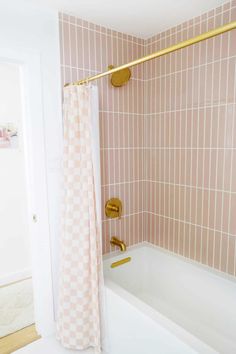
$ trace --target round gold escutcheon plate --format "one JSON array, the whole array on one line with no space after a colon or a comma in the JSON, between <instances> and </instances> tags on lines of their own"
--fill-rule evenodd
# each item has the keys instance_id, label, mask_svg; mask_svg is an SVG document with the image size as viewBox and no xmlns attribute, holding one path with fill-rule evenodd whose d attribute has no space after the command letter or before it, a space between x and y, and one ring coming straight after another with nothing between
<instances>
[{"instance_id":1,"label":"round gold escutcheon plate","mask_svg":"<svg viewBox=\"0 0 236 354\"><path fill-rule=\"evenodd\" d=\"M105 205L105 213L108 218L120 218L122 213L122 203L120 199L118 198L112 198L108 200Z\"/></svg>"},{"instance_id":2,"label":"round gold escutcheon plate","mask_svg":"<svg viewBox=\"0 0 236 354\"><path fill-rule=\"evenodd\" d=\"M131 76L131 72L129 68L126 68L112 74L111 75L111 84L115 87L120 87L126 84L129 80ZM111 65L107 68L112 69L115 67L112 65Z\"/></svg>"}]
</instances>

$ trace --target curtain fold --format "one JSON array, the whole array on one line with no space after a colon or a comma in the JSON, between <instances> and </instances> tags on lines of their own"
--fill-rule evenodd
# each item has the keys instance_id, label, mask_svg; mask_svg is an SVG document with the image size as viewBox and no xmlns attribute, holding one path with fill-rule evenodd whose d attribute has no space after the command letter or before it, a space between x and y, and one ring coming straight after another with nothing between
<instances>
[{"instance_id":1,"label":"curtain fold","mask_svg":"<svg viewBox=\"0 0 236 354\"><path fill-rule=\"evenodd\" d=\"M69 86L64 89L64 124L63 191L64 195L63 200L60 269L57 329L57 336L63 346L72 349L84 350L88 348L94 348L95 353L100 353L102 345L102 294L103 284L101 238L100 188L100 169L98 123L98 107L97 88L92 86L84 85L82 86Z\"/></svg>"}]
</instances>

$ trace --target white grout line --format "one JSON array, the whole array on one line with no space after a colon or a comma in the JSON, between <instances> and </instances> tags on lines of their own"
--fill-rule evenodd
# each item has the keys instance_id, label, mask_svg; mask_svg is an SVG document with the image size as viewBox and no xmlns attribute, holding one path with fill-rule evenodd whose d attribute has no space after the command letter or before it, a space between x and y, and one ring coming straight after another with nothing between
<instances>
[{"instance_id":1,"label":"white grout line","mask_svg":"<svg viewBox=\"0 0 236 354\"><path fill-rule=\"evenodd\" d=\"M190 70L208 66L210 66L216 63L223 61L229 61L227 60L236 58L236 55L231 55L233 56L230 56L214 60L210 61L207 61L204 63L196 65L192 65L188 66L184 69L174 71L168 72L170 73L160 75L155 77L156 76L151 76L147 81L151 82L152 81L158 79L167 77L172 76L179 73L181 74L190 71ZM188 49L188 47L185 48ZM207 39L206 42L207 44ZM201 43L200 44L201 46Z\"/></svg>"},{"instance_id":2,"label":"white grout line","mask_svg":"<svg viewBox=\"0 0 236 354\"><path fill-rule=\"evenodd\" d=\"M179 223L185 223L192 226L202 228L206 230L208 230L219 233L222 233L226 234L227 233L223 230L219 230L214 228L210 228L201 224L193 223L192 222L181 219L171 217L163 214L155 213L149 211L150 214L164 218L168 218ZM229 236L233 238L236 238L236 234L232 234L228 233L228 237Z\"/></svg>"},{"instance_id":3,"label":"white grout line","mask_svg":"<svg viewBox=\"0 0 236 354\"><path fill-rule=\"evenodd\" d=\"M228 225L228 233L227 231L228 235L230 231L231 219L232 198L232 193L229 196L229 206ZM230 170L230 189L232 192L233 173L233 158L234 156L232 151L231 155ZM234 63L234 101L236 98L236 63ZM226 268L226 272L229 272L229 241L228 239L227 248L227 255ZM234 270L234 275L236 275L236 243L234 243L234 248L235 246L233 258ZM234 134L235 128L235 119L233 119L232 134L231 138L232 140L232 146L234 146L235 138ZM233 106L233 117L235 117L235 103ZM230 11L230 17L232 20L232 14ZM229 43L230 46L231 42L231 40ZM229 33L229 37L230 39L230 35Z\"/></svg>"},{"instance_id":4,"label":"white grout line","mask_svg":"<svg viewBox=\"0 0 236 354\"><path fill-rule=\"evenodd\" d=\"M124 35L128 36L124 33L119 32L114 30L111 30L111 34L107 33L107 30L110 30L110 28L104 27L100 25L96 25L103 29L106 32L96 30L93 28L90 29L89 27L81 25L76 23L73 23L69 21L64 19L61 19L58 21L69 24L72 26L79 27L83 29L100 34L107 35L105 36L113 38L117 35L120 40L121 38L118 34L122 35L122 39ZM140 41L136 41L141 39L144 43L145 40L144 39L133 36L130 36L135 39L133 40L127 39L123 39L123 40L130 43L133 43L138 46L143 47L146 45L138 42ZM91 22L87 22L90 24L88 26L90 25L94 25L95 24ZM79 18L83 23L84 21L84 20ZM67 15L66 13L65 15Z\"/></svg>"},{"instance_id":5,"label":"white grout line","mask_svg":"<svg viewBox=\"0 0 236 354\"><path fill-rule=\"evenodd\" d=\"M226 129L227 129L228 110L228 106L226 106L225 113L225 117L224 130L225 128L224 137L224 146L226 145L227 137ZM226 85L226 100L228 100L228 91L229 71L229 59L227 62ZM221 233L220 244L220 248L219 265L219 269L222 270L222 239L223 235ZM225 151L224 149L223 158L223 166L222 171L223 169L223 175L222 186L224 189L225 181L225 159L226 159L225 155ZM224 196L222 196L221 211L221 230L223 227L224 207ZM229 38L229 33L227 33L227 39L228 51L227 55L229 55L229 45L230 47Z\"/></svg>"},{"instance_id":6,"label":"white grout line","mask_svg":"<svg viewBox=\"0 0 236 354\"><path fill-rule=\"evenodd\" d=\"M184 217L186 220L187 216L187 210L186 205L187 207L187 189L185 186L184 191ZM187 122L188 118L187 112L186 110L185 118L186 122L185 120L185 147L187 144L187 138L188 126ZM183 251L183 255L186 255L186 225L184 225L184 234ZM184 179L186 182L187 178L187 153L185 150L185 164ZM186 65L188 66L189 49L187 46L186 51ZM186 73L186 93L188 92L188 76ZM188 104L188 95L186 94L186 108ZM187 39L189 36L189 30L187 27Z\"/></svg>"},{"instance_id":7,"label":"white grout line","mask_svg":"<svg viewBox=\"0 0 236 354\"><path fill-rule=\"evenodd\" d=\"M214 249L213 256L213 267L216 267L215 263L216 259L215 261L216 241L216 230L214 230L214 238L213 245ZM216 223L217 203L218 198L217 193L215 193L215 197L214 214L214 226ZM219 125L220 115L220 111L218 108L217 121L217 131L217 145L218 147L219 137ZM222 62L220 62L219 73L219 84L218 101L220 100L220 96L221 80L221 66ZM216 171L218 171L218 162L219 158L218 149L216 152ZM215 185L217 188L218 182L218 173L216 173L215 176ZM222 47L222 38L220 35L220 55L221 57Z\"/></svg>"},{"instance_id":8,"label":"white grout line","mask_svg":"<svg viewBox=\"0 0 236 354\"><path fill-rule=\"evenodd\" d=\"M203 130L204 128L203 139L203 147L205 147L206 139L206 125L207 113L207 109L205 108L203 112L204 119ZM204 187L204 183L205 183L204 179L205 171L205 149L203 149L203 154L202 159L203 163L202 170L202 187ZM204 74L205 78L204 87L204 102L206 101L207 87L207 66L205 66ZM203 250L203 234L201 229L201 233L200 252L200 261L202 264ZM202 203L201 207L202 209L201 222L203 225L204 217L204 200L206 196L206 194L202 194ZM207 61L208 43L208 41L205 42L207 43L200 42L201 46L204 46L204 44L206 45L205 50L205 56L204 61ZM207 20L207 31L209 22Z\"/></svg>"},{"instance_id":9,"label":"white grout line","mask_svg":"<svg viewBox=\"0 0 236 354\"><path fill-rule=\"evenodd\" d=\"M196 183L197 187L199 183L198 176L199 178L199 150L197 150L196 161ZM200 123L199 125L200 119L200 109L198 109L197 114L197 146L199 146L199 135ZM194 260L197 260L197 236L198 238L197 232L197 228L195 228L194 249ZM195 210L195 222L197 225L198 209L198 193L196 193ZM200 80L200 69L198 66L198 103L200 100L200 92L201 94L200 87L201 89ZM200 63L201 53L201 47L200 43L198 44L199 48L198 59Z\"/></svg>"},{"instance_id":10,"label":"white grout line","mask_svg":"<svg viewBox=\"0 0 236 354\"><path fill-rule=\"evenodd\" d=\"M70 83L72 80L72 69L71 64L72 66L71 54L72 50L71 35L71 25L69 20L69 24L68 28L69 26L69 31L68 36L69 34L69 40L68 38L69 42L69 54L70 70Z\"/></svg>"},{"instance_id":11,"label":"white grout line","mask_svg":"<svg viewBox=\"0 0 236 354\"><path fill-rule=\"evenodd\" d=\"M119 150L118 157L118 169L117 173L119 177L119 180L121 180L121 165L120 152ZM122 236L121 227L121 223L119 219L118 221L118 234L117 232L118 237L121 237L121 240L124 236L123 234ZM121 184L118 184L118 196L121 200ZM119 128L117 132L116 131L118 138L118 142L120 142L120 125ZM118 94L118 102L117 106L120 107L120 97ZM117 64L119 60L118 59L119 58L118 53L118 49L117 51ZM118 47L118 35L117 33L117 49ZM116 118L117 120L117 117ZM114 129L113 130L114 132Z\"/></svg>"},{"instance_id":12,"label":"white grout line","mask_svg":"<svg viewBox=\"0 0 236 354\"><path fill-rule=\"evenodd\" d=\"M160 42L162 41L160 40L164 38L157 39L155 39L156 36L161 37L162 35L167 38L171 37L175 34L171 33L169 34L171 35L167 35L167 32L171 30L175 33L177 34L181 32L182 29L178 30L176 29L181 25L186 25L186 28L193 29L197 26L195 25L200 25L202 21L207 23L210 19L214 19L215 17L215 15L211 16L208 17L208 18L204 20L200 20L199 22L194 22L195 17L185 22L174 27L169 28L147 39L146 40L146 45L147 47L151 45L149 44L155 44L156 42ZM231 8L224 11L223 10L218 14L216 15L224 14L230 11L230 9L232 9L236 7L236 6L232 6ZM206 12L205 11L202 15L208 14L208 13L214 9L211 10ZM193 21L193 25L192 26L188 24L189 21Z\"/></svg>"},{"instance_id":13,"label":"white grout line","mask_svg":"<svg viewBox=\"0 0 236 354\"><path fill-rule=\"evenodd\" d=\"M174 114L174 146L176 146L176 139L177 135L176 132L177 124L176 122L177 112L175 109ZM177 74L174 75L175 79L175 102L174 107L176 110L177 106ZM174 150L174 180L176 180L176 172L175 174L176 168L176 150ZM175 237L176 230L174 230L173 241L173 251L177 250L176 249L176 235ZM174 202L173 200L174 206L174 215L176 215L176 189L174 189ZM177 68L177 52L174 52L175 68ZM160 88L161 90L161 87Z\"/></svg>"},{"instance_id":14,"label":"white grout line","mask_svg":"<svg viewBox=\"0 0 236 354\"><path fill-rule=\"evenodd\" d=\"M134 213L130 213L122 215L120 220L129 218L133 216L142 214L142 211ZM110 222L110 219L103 219L102 221L103 223L106 222ZM122 237L126 237L126 235L119 235ZM114 222L118 220L116 219L112 221L114 221Z\"/></svg>"},{"instance_id":15,"label":"white grout line","mask_svg":"<svg viewBox=\"0 0 236 354\"><path fill-rule=\"evenodd\" d=\"M213 107L211 107L211 111L210 130L210 139L209 162L209 171L208 186L210 186L211 179L211 175L212 169L211 170L212 152L212 141L213 121ZM212 76L211 83L211 102L213 105L213 87L214 79L215 67L216 66L212 65L211 72ZM211 190L209 190L208 199L208 222L207 220L208 228L210 224L210 220L211 194ZM209 267L209 231L208 229L207 236L207 249L206 251L207 257L206 263ZM212 52L212 57L214 57L215 51L215 38L212 38L212 43L213 47ZM208 21L209 23L209 18Z\"/></svg>"},{"instance_id":16,"label":"white grout line","mask_svg":"<svg viewBox=\"0 0 236 354\"><path fill-rule=\"evenodd\" d=\"M159 223L160 222L155 222L154 225L154 238L156 241L158 245L159 243L159 231L157 230ZM155 200L154 205L155 212L157 210L158 206L157 190L157 186L155 183L154 188L154 192L153 190ZM153 143L156 148L157 145L157 138L158 134L157 125L157 119L155 119L154 124L154 126L155 138ZM155 156L155 164L154 175L156 179L158 169L157 164L157 152L155 149L154 154L155 152L154 158ZM157 85L158 81L156 79L155 81L154 92L156 98L157 92ZM157 69L159 60L155 60L154 62L155 72L157 72ZM155 99L155 111L157 111L157 99Z\"/></svg>"},{"instance_id":17,"label":"white grout line","mask_svg":"<svg viewBox=\"0 0 236 354\"><path fill-rule=\"evenodd\" d=\"M167 225L164 222L164 242L165 248L168 248L169 238L169 219ZM164 92L164 105L166 111L167 103L167 77L165 77ZM167 124L166 124L168 117L168 115L167 115L164 120L164 135L165 141L169 144L167 137ZM169 205L166 202L167 199L169 203L169 195L166 196L166 193L168 193L168 191L166 187L166 185L164 185L164 211L166 208L166 204ZM166 174L166 150L164 150L164 179L166 180L167 177ZM164 56L165 69L165 73L167 70L167 56ZM165 48L166 46L166 38L165 41ZM166 229L167 226L167 231Z\"/></svg>"},{"instance_id":18,"label":"white grout line","mask_svg":"<svg viewBox=\"0 0 236 354\"><path fill-rule=\"evenodd\" d=\"M137 150L141 149L150 150L223 150L236 150L236 147L195 147L173 147L175 148L169 147L146 147L138 146L140 147L133 146L130 146L126 147L105 147L100 149L103 150L128 150L132 149Z\"/></svg>"},{"instance_id":19,"label":"white grout line","mask_svg":"<svg viewBox=\"0 0 236 354\"><path fill-rule=\"evenodd\" d=\"M180 90L181 96L180 94L179 104L181 108L183 106L182 102L183 98L182 90L183 92L183 75L180 75ZM181 226L179 222L178 227L178 254L182 253L181 252L180 246L180 242L182 237L182 235L180 235L181 231ZM181 180L182 168L182 160L180 157L179 162L179 174L178 178L179 182ZM179 190L179 204L178 209L180 213L181 207L181 197L180 199L181 194L181 190ZM181 69L182 67L183 62L182 55L182 51L179 51L180 59L181 57L180 64ZM181 144L182 140L182 132L179 132L180 146L183 144ZM182 40L183 32L181 31L180 30L181 42Z\"/></svg>"},{"instance_id":20,"label":"white grout line","mask_svg":"<svg viewBox=\"0 0 236 354\"><path fill-rule=\"evenodd\" d=\"M174 110L162 111L147 113L147 116L152 115L152 116L159 115L163 114L164 113L185 112L186 110L189 111L201 109L214 107L219 108L217 107L222 107L226 106L231 103L231 104L235 103L233 101L228 103L222 102L219 101L217 104L211 103L213 104L209 104L199 105L198 104L187 107L188 108L182 107L181 108ZM128 116L128 112L124 112L127 114Z\"/></svg>"},{"instance_id":21,"label":"white grout line","mask_svg":"<svg viewBox=\"0 0 236 354\"><path fill-rule=\"evenodd\" d=\"M61 25L61 31L62 47L62 57L61 59L64 63L65 61L65 50L64 37L65 33L64 35L64 27L65 26ZM65 82L66 81L65 68L63 68L63 82Z\"/></svg>"}]
</instances>

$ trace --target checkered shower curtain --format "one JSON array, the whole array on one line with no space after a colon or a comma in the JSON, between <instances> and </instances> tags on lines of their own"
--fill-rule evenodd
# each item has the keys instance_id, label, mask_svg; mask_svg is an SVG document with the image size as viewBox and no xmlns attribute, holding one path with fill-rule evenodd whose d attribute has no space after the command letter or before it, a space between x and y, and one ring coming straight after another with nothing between
<instances>
[{"instance_id":1,"label":"checkered shower curtain","mask_svg":"<svg viewBox=\"0 0 236 354\"><path fill-rule=\"evenodd\" d=\"M64 89L64 157L63 161L64 179L64 192L62 226L59 292L57 327L57 336L63 346L71 349L84 350L88 348L94 348L94 353L101 353L102 322L101 318L102 314L101 294L103 285L100 217L96 203L95 166L93 152L93 135L92 122L94 115L99 113L93 111L92 102L94 98L93 86L86 85L81 86L69 86Z\"/></svg>"}]
</instances>

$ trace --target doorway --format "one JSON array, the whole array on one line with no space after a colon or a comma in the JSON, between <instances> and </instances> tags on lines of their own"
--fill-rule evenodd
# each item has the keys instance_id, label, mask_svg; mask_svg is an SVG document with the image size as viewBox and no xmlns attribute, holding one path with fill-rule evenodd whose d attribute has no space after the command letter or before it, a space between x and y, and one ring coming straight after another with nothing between
<instances>
[{"instance_id":1,"label":"doorway","mask_svg":"<svg viewBox=\"0 0 236 354\"><path fill-rule=\"evenodd\" d=\"M28 205L25 152L24 144L22 94L21 69L19 64L7 62L0 62L0 162L0 255L0 338L20 330L31 325L35 322L34 317L34 310L30 240L28 220Z\"/></svg>"},{"instance_id":2,"label":"doorway","mask_svg":"<svg viewBox=\"0 0 236 354\"><path fill-rule=\"evenodd\" d=\"M4 314L5 320L0 321L0 337L13 334L35 323L37 333L43 336L50 335L54 330L54 320L50 244L50 236L45 138L41 77L41 68L40 55L32 52L0 49L0 254L0 302L1 320Z\"/></svg>"}]
</instances>

